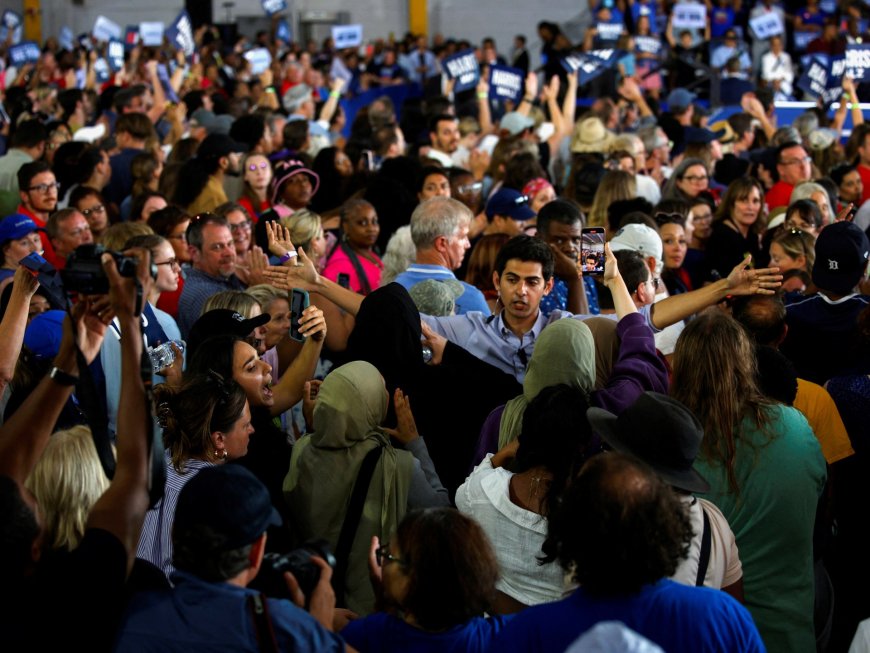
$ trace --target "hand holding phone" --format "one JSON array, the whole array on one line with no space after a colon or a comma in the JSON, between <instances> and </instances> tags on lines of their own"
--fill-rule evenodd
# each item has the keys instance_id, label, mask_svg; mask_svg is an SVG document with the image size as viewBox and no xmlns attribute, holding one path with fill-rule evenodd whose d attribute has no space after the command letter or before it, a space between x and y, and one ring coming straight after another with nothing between
<instances>
[{"instance_id":1,"label":"hand holding phone","mask_svg":"<svg viewBox=\"0 0 870 653\"><path fill-rule=\"evenodd\" d=\"M597 275L603 275L605 267L605 253L604 249L605 239L604 227L588 227L581 230L581 250L580 263L584 274Z\"/></svg>"},{"instance_id":2,"label":"hand holding phone","mask_svg":"<svg viewBox=\"0 0 870 653\"><path fill-rule=\"evenodd\" d=\"M291 314L290 338L297 341L305 340L300 331L300 326L299 322L303 312L309 305L309 295L307 291L296 288L293 288L291 292L291 300L290 304Z\"/></svg>"}]
</instances>

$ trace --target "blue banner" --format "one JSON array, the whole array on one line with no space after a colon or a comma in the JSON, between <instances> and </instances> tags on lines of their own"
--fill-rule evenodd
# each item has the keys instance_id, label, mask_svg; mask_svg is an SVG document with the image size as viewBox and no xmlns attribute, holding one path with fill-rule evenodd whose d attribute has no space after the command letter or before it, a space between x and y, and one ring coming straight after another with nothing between
<instances>
[{"instance_id":1,"label":"blue banner","mask_svg":"<svg viewBox=\"0 0 870 653\"><path fill-rule=\"evenodd\" d=\"M183 51L188 57L194 53L195 47L191 20L187 10L182 10L177 17L166 30L165 34L169 41L178 49Z\"/></svg>"},{"instance_id":2,"label":"blue banner","mask_svg":"<svg viewBox=\"0 0 870 653\"><path fill-rule=\"evenodd\" d=\"M289 44L292 40L292 33L288 21L282 18L278 23L275 36L277 40L283 41L285 44Z\"/></svg>"},{"instance_id":3,"label":"blue banner","mask_svg":"<svg viewBox=\"0 0 870 653\"><path fill-rule=\"evenodd\" d=\"M844 69L846 65L845 58L841 56L833 59L823 54L814 54L806 57L804 62L805 66L804 72L797 82L797 87L816 97L821 98L826 105L836 101L842 93L841 82Z\"/></svg>"},{"instance_id":4,"label":"blue banner","mask_svg":"<svg viewBox=\"0 0 870 653\"><path fill-rule=\"evenodd\" d=\"M107 61L110 68L113 72L117 72L123 68L124 64L124 56L125 52L124 43L119 40L112 39L109 42L107 47L106 56Z\"/></svg>"},{"instance_id":5,"label":"blue banner","mask_svg":"<svg viewBox=\"0 0 870 653\"><path fill-rule=\"evenodd\" d=\"M845 56L845 75L849 77L857 83L870 81L870 44L849 44L846 49Z\"/></svg>"},{"instance_id":6,"label":"blue banner","mask_svg":"<svg viewBox=\"0 0 870 653\"><path fill-rule=\"evenodd\" d=\"M572 54L562 60L562 65L570 72L578 71L578 85L585 85L607 71L615 68L620 58L625 54L623 50L613 49L604 49L581 53Z\"/></svg>"},{"instance_id":7,"label":"blue banner","mask_svg":"<svg viewBox=\"0 0 870 653\"><path fill-rule=\"evenodd\" d=\"M25 64L32 63L37 63L41 54L38 44L32 41L25 41L17 45L10 47L8 53L9 59L11 64L16 67L20 67Z\"/></svg>"},{"instance_id":8,"label":"blue banner","mask_svg":"<svg viewBox=\"0 0 870 653\"><path fill-rule=\"evenodd\" d=\"M0 18L0 43L5 43L11 33L11 43L16 44L21 43L22 37L22 18L17 12L10 10L5 10Z\"/></svg>"},{"instance_id":9,"label":"blue banner","mask_svg":"<svg viewBox=\"0 0 870 653\"><path fill-rule=\"evenodd\" d=\"M454 92L460 92L472 89L476 87L480 79L480 72L479 65L474 50L469 49L464 51L457 53L445 59L443 63L443 69L448 78L455 79Z\"/></svg>"},{"instance_id":10,"label":"blue banner","mask_svg":"<svg viewBox=\"0 0 870 653\"><path fill-rule=\"evenodd\" d=\"M138 27L130 25L126 27L124 41L126 49L131 49L139 44L139 34Z\"/></svg>"},{"instance_id":11,"label":"blue banner","mask_svg":"<svg viewBox=\"0 0 870 653\"><path fill-rule=\"evenodd\" d=\"M489 94L490 98L501 100L510 100L517 104L523 96L525 83L524 74L521 69L506 66L496 65L490 65Z\"/></svg>"}]
</instances>

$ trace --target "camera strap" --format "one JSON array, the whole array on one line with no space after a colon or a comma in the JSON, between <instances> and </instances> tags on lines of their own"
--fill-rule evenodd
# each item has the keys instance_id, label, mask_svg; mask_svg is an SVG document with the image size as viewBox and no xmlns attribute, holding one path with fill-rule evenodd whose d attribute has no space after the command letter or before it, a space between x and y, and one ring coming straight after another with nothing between
<instances>
[{"instance_id":1,"label":"camera strap","mask_svg":"<svg viewBox=\"0 0 870 653\"><path fill-rule=\"evenodd\" d=\"M383 445L378 445L366 454L358 472L338 540L335 553L336 567L333 577L333 588L336 598L336 606L345 607L344 595L350 555L353 542L355 538L368 491L374 471L383 451Z\"/></svg>"},{"instance_id":2,"label":"camera strap","mask_svg":"<svg viewBox=\"0 0 870 653\"><path fill-rule=\"evenodd\" d=\"M248 595L247 605L255 626L255 635L259 651L266 653L278 653L279 650L274 629L272 623L268 608L268 598L262 593Z\"/></svg>"}]
</instances>

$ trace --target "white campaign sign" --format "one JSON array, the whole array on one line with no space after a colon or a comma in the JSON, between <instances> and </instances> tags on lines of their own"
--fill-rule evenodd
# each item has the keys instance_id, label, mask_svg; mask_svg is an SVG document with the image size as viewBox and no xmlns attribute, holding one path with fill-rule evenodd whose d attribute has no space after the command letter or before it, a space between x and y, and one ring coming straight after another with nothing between
<instances>
[{"instance_id":1,"label":"white campaign sign","mask_svg":"<svg viewBox=\"0 0 870 653\"><path fill-rule=\"evenodd\" d=\"M354 24L352 25L341 25L333 26L331 30L332 38L337 49L341 49L351 47L356 47L362 44L363 38L363 29L361 24Z\"/></svg>"},{"instance_id":2,"label":"white campaign sign","mask_svg":"<svg viewBox=\"0 0 870 653\"><path fill-rule=\"evenodd\" d=\"M91 34L98 40L107 42L113 39L121 40L123 37L123 31L120 25L101 15L96 20Z\"/></svg>"},{"instance_id":3,"label":"white campaign sign","mask_svg":"<svg viewBox=\"0 0 870 653\"><path fill-rule=\"evenodd\" d=\"M778 13L774 12L765 13L749 20L750 27L757 38L762 39L766 39L783 33L783 25Z\"/></svg>"},{"instance_id":4,"label":"white campaign sign","mask_svg":"<svg viewBox=\"0 0 870 653\"><path fill-rule=\"evenodd\" d=\"M672 24L674 28L689 29L702 29L706 27L706 8L704 4L690 3L677 3L672 10Z\"/></svg>"}]
</instances>

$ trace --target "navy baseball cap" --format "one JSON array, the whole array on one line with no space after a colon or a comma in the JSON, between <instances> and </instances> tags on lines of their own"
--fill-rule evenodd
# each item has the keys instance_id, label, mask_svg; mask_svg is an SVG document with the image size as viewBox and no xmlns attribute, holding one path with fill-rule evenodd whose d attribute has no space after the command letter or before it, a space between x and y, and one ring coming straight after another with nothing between
<instances>
[{"instance_id":1,"label":"navy baseball cap","mask_svg":"<svg viewBox=\"0 0 870 653\"><path fill-rule=\"evenodd\" d=\"M518 221L525 221L534 218L536 214L529 205L529 198L518 191L514 189L506 188L502 188L495 193L488 201L486 205L485 212L487 216L490 220L497 215L507 216Z\"/></svg>"},{"instance_id":2,"label":"navy baseball cap","mask_svg":"<svg viewBox=\"0 0 870 653\"><path fill-rule=\"evenodd\" d=\"M221 464L203 469L187 482L178 497L173 528L174 536L200 526L207 527L222 539L215 549L227 551L251 544L271 526L280 526L283 520L272 505L269 493L264 484L246 468L236 464Z\"/></svg>"},{"instance_id":3,"label":"navy baseball cap","mask_svg":"<svg viewBox=\"0 0 870 653\"><path fill-rule=\"evenodd\" d=\"M186 341L191 356L199 345L207 339L216 335L230 334L245 338L249 336L256 328L265 325L272 319L268 312L252 318L246 318L235 311L228 309L214 309L201 315L192 326Z\"/></svg>"},{"instance_id":4,"label":"navy baseball cap","mask_svg":"<svg viewBox=\"0 0 870 653\"><path fill-rule=\"evenodd\" d=\"M63 310L49 310L34 317L26 328L23 343L29 350L39 357L51 359L58 354L63 334L63 324L66 314Z\"/></svg>"},{"instance_id":5,"label":"navy baseball cap","mask_svg":"<svg viewBox=\"0 0 870 653\"><path fill-rule=\"evenodd\" d=\"M851 294L865 273L870 255L870 244L866 235L857 225L847 221L839 221L825 227L820 233L815 246L816 257L812 270L812 281L821 289L844 295Z\"/></svg>"},{"instance_id":6,"label":"navy baseball cap","mask_svg":"<svg viewBox=\"0 0 870 653\"><path fill-rule=\"evenodd\" d=\"M21 214L12 214L0 221L0 243L4 243L8 241L20 239L35 231L43 231L28 216Z\"/></svg>"}]
</instances>

